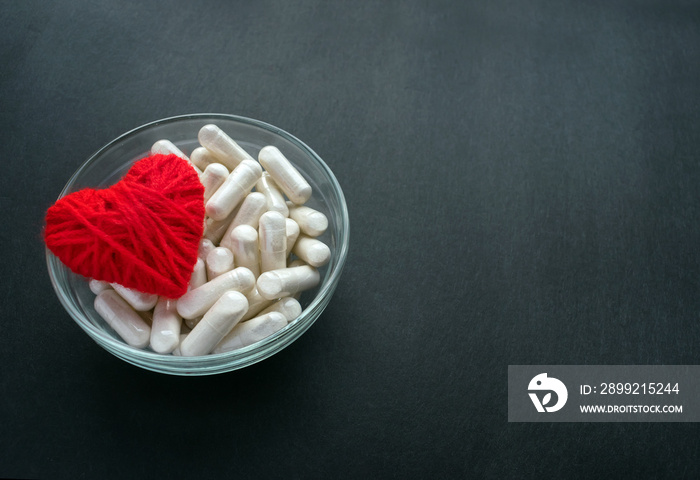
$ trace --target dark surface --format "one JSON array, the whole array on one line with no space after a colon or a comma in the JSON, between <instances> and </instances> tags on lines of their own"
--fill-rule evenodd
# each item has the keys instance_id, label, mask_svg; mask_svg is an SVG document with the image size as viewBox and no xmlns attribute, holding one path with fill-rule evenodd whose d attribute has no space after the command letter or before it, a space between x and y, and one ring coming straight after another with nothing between
<instances>
[{"instance_id":1,"label":"dark surface","mask_svg":"<svg viewBox=\"0 0 700 480\"><path fill-rule=\"evenodd\" d=\"M700 8L697 2L636 1L428 2L202 2L4 2L0 12L0 108L3 173L0 177L2 276L0 346L0 478L463 478L469 476L551 478L566 476L698 477L698 424L508 424L507 419L507 365L512 364L697 364L700 360L700 190ZM44 214L72 173L92 152L123 132L158 118L196 112L232 113L267 121L303 139L331 166L345 191L352 224L350 256L334 299L316 324L290 348L256 366L216 377L182 378L149 373L116 359L92 342L61 308L46 272L41 232Z\"/></svg>"}]
</instances>

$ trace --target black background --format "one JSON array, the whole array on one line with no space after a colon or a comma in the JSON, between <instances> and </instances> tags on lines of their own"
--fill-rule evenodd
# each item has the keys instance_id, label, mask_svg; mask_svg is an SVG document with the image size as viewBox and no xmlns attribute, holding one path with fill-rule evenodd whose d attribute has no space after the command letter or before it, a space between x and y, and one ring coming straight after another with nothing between
<instances>
[{"instance_id":1,"label":"black background","mask_svg":"<svg viewBox=\"0 0 700 480\"><path fill-rule=\"evenodd\" d=\"M536 0L528 1L283 2L173 1L46 1L0 2L0 134L2 142L0 257L0 476L27 478L462 478L471 476L545 478L610 475L614 477L698 477L699 432L697 424L509 424L507 420L507 365L512 364L698 364L700 357L700 231L698 224L700 205L700 8L697 2ZM196 112L231 113L270 122L303 140L329 164L344 189L351 218L350 256L334 298L316 324L288 349L250 368L214 377L182 378L146 372L111 356L88 338L61 308L47 276L41 235L43 215L77 167L94 151L127 130L160 118Z\"/></svg>"}]
</instances>

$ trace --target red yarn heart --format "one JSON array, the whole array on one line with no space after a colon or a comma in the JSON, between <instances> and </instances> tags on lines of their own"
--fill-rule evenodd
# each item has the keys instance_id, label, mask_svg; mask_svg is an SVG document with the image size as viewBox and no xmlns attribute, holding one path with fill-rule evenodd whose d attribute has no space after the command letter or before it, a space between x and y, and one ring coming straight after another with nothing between
<instances>
[{"instance_id":1,"label":"red yarn heart","mask_svg":"<svg viewBox=\"0 0 700 480\"><path fill-rule=\"evenodd\" d=\"M187 161L176 156L158 154L137 161L119 182L107 189L83 189L60 199L47 210L44 238L47 246L61 261L73 271L84 276L122 285L146 293L152 293L175 299L186 293L192 270L197 259L198 246L203 232L204 211L203 187L196 172Z\"/></svg>"}]
</instances>

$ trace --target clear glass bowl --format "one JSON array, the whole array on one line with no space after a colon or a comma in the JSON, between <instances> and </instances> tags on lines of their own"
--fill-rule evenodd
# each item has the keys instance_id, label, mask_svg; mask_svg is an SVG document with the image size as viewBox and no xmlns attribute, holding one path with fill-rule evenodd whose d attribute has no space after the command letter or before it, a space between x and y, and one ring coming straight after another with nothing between
<instances>
[{"instance_id":1,"label":"clear glass bowl","mask_svg":"<svg viewBox=\"0 0 700 480\"><path fill-rule=\"evenodd\" d=\"M303 311L298 318L271 336L253 345L234 351L197 357L185 357L158 354L149 349L141 350L127 345L95 311L93 305L95 296L88 287L87 279L72 272L47 249L46 253L49 274L55 290L63 306L80 327L101 346L114 355L134 365L156 372L178 375L211 375L242 368L260 361L280 351L302 335L319 317L329 302L338 284L348 251L349 239L349 221L346 203L340 186L331 170L317 154L303 142L281 129L257 120L225 114L193 114L162 119L134 129L113 140L90 157L72 176L58 198L87 187L99 188L109 186L117 182L135 161L147 156L153 143L161 139L168 139L188 155L198 146L197 133L206 124L216 124L235 140L256 159L259 150L266 145L275 145L292 162L312 186L313 194L307 205L324 212L329 220L328 230L320 239L330 247L332 254L330 262L321 269L321 282L315 289L305 292L300 299Z\"/></svg>"}]
</instances>

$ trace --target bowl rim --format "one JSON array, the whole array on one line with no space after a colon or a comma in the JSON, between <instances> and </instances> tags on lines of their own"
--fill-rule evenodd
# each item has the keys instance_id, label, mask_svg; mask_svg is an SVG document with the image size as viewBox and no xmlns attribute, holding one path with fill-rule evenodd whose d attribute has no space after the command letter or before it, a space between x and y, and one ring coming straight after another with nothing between
<instances>
[{"instance_id":1,"label":"bowl rim","mask_svg":"<svg viewBox=\"0 0 700 480\"><path fill-rule=\"evenodd\" d=\"M161 373L190 376L223 373L257 363L280 351L297 339L315 322L316 317L309 321L310 316L320 307L317 318L325 308L337 285L348 256L350 227L346 200L342 189L333 172L319 155L305 143L285 130L262 121L238 115L217 113L196 113L168 117L149 122L123 133L100 148L87 158L71 176L59 194L57 201L67 195L83 172L107 151L122 141L154 127L189 120L211 120L213 124L217 119L245 124L265 130L294 144L318 164L332 185L332 190L338 198L340 221L336 242L337 258L333 268L328 269L316 295L297 318L282 329L263 340L237 350L194 357L186 357L161 354L144 349L138 349L112 337L91 323L69 299L63 290L68 290L54 270L55 266L71 272L49 249L45 247L47 267L52 285L63 307L78 325L106 350L120 358L139 367ZM142 363L150 361L169 366L164 369L151 367ZM142 361L133 361L132 355ZM280 339L286 340L278 345ZM111 348L105 348L106 342ZM208 365L208 369L200 370ZM188 367L181 371L180 367Z\"/></svg>"}]
</instances>

